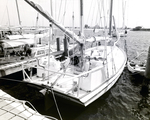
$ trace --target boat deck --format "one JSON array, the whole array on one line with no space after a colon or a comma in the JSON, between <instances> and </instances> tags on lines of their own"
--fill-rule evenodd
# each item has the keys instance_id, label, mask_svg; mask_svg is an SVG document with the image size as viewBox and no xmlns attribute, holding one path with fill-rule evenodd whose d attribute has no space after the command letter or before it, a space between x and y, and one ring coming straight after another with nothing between
<instances>
[{"instance_id":1,"label":"boat deck","mask_svg":"<svg viewBox=\"0 0 150 120\"><path fill-rule=\"evenodd\" d=\"M79 92L77 92L77 85L77 81L69 80L65 79L62 77L61 76L60 80L56 80L57 82L56 84L54 79L49 78L51 79L47 79L43 80L43 78L39 77L38 77L35 75L31 77L33 78L30 80L28 78L24 79L24 81L28 81L27 82L42 86L43 85L44 85L51 88L53 85L53 90L59 91L59 92L70 95L71 96L79 98L87 94L89 92L87 91L86 91L80 88L81 89L78 89Z\"/></svg>"},{"instance_id":2,"label":"boat deck","mask_svg":"<svg viewBox=\"0 0 150 120\"><path fill-rule=\"evenodd\" d=\"M0 91L0 119L3 120L27 120L25 119L32 120L53 120L49 117L51 116L44 116L39 113L35 110L35 111L27 106L26 104L25 106L26 101L24 101L18 100L14 98L8 94L1 90Z\"/></svg>"}]
</instances>

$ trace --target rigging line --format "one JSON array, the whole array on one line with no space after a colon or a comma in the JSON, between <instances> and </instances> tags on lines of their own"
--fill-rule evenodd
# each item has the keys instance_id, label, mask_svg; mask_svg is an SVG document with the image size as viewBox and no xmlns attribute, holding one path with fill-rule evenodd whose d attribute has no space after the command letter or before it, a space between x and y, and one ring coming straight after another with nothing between
<instances>
[{"instance_id":1,"label":"rigging line","mask_svg":"<svg viewBox=\"0 0 150 120\"><path fill-rule=\"evenodd\" d=\"M49 22L49 34L48 47L49 47L48 51L48 71L50 69L50 57L51 53L50 52L50 40L53 40L52 29L53 31L52 27L52 23ZM48 80L50 75L49 71L46 72L48 72ZM46 83L49 84L49 82Z\"/></svg>"},{"instance_id":2,"label":"rigging line","mask_svg":"<svg viewBox=\"0 0 150 120\"><path fill-rule=\"evenodd\" d=\"M120 14L119 11L124 12L120 10L120 4L121 4L120 1L118 1L118 5L117 8L118 8L118 16L120 16L119 14ZM118 18L118 21L116 22L118 27L120 23L120 17ZM123 27L123 24L120 26ZM122 9L123 10L123 8L121 7ZM122 6L122 5L121 5ZM122 17L122 16L121 16ZM121 20L122 20L122 19Z\"/></svg>"},{"instance_id":3,"label":"rigging line","mask_svg":"<svg viewBox=\"0 0 150 120\"><path fill-rule=\"evenodd\" d=\"M107 23L105 14L104 5L104 0L102 2L102 8L104 16L104 27L105 32L105 36L107 36L106 33L106 28L105 27L107 27L107 24L105 23Z\"/></svg>"},{"instance_id":4,"label":"rigging line","mask_svg":"<svg viewBox=\"0 0 150 120\"><path fill-rule=\"evenodd\" d=\"M93 16L96 16L92 18L94 18L93 22L94 20L94 29L96 29L96 27L98 24L97 25L98 18L97 20L98 16L98 11L96 5L95 5L94 9L95 7L95 13L94 11L95 15ZM97 4L96 1L95 4Z\"/></svg>"},{"instance_id":5,"label":"rigging line","mask_svg":"<svg viewBox=\"0 0 150 120\"><path fill-rule=\"evenodd\" d=\"M104 10L104 1L102 0L101 3L101 17L103 18L103 22L101 19L101 25L103 26L103 30L105 31L105 29L104 29L106 25L105 21L106 23L106 18L103 8ZM99 10L100 12L100 7ZM99 2L99 4L100 4L100 3ZM103 16L102 17L102 15L103 15ZM105 33L106 32L104 32L104 33Z\"/></svg>"},{"instance_id":6,"label":"rigging line","mask_svg":"<svg viewBox=\"0 0 150 120\"><path fill-rule=\"evenodd\" d=\"M95 7L94 8L92 15L91 26L92 26L94 14L95 12ZM94 3L94 7L95 5Z\"/></svg>"},{"instance_id":7,"label":"rigging line","mask_svg":"<svg viewBox=\"0 0 150 120\"><path fill-rule=\"evenodd\" d=\"M19 10L18 1L16 0L17 13L18 15L19 24L21 27L21 22Z\"/></svg>"},{"instance_id":8,"label":"rigging line","mask_svg":"<svg viewBox=\"0 0 150 120\"><path fill-rule=\"evenodd\" d=\"M122 12L123 10L123 28L125 28L125 13L126 9L125 11L126 7L126 1L123 0L122 5L123 3L122 7L123 5L122 10L123 8Z\"/></svg>"},{"instance_id":9,"label":"rigging line","mask_svg":"<svg viewBox=\"0 0 150 120\"><path fill-rule=\"evenodd\" d=\"M101 27L102 25L102 7L100 7L100 4L102 4L102 1L97 0L97 6L98 4L97 8L98 6L99 19L97 22L98 22Z\"/></svg>"},{"instance_id":10,"label":"rigging line","mask_svg":"<svg viewBox=\"0 0 150 120\"><path fill-rule=\"evenodd\" d=\"M97 11L96 15L95 24L98 25L98 17L99 19L98 14L99 16L98 12L99 13L97 9L96 13Z\"/></svg>"},{"instance_id":11,"label":"rigging line","mask_svg":"<svg viewBox=\"0 0 150 120\"><path fill-rule=\"evenodd\" d=\"M104 52L104 56L106 59L106 64L107 62L107 48L106 37L107 35L105 25L106 27L106 20L105 15L104 4L104 0L103 1L102 6L104 17L104 27L105 33L104 31L105 35L104 33L105 39L105 45ZM107 79L109 77L108 68L108 63L106 66L107 75ZM103 62L104 62L104 61L103 60Z\"/></svg>"},{"instance_id":12,"label":"rigging line","mask_svg":"<svg viewBox=\"0 0 150 120\"><path fill-rule=\"evenodd\" d=\"M53 14L53 4L52 0L50 0L50 12L52 17L54 17Z\"/></svg>"},{"instance_id":13,"label":"rigging line","mask_svg":"<svg viewBox=\"0 0 150 120\"><path fill-rule=\"evenodd\" d=\"M63 120L58 107L56 99L52 88L51 90L54 100L56 107L57 110L59 115L60 119Z\"/></svg>"},{"instance_id":14,"label":"rigging line","mask_svg":"<svg viewBox=\"0 0 150 120\"><path fill-rule=\"evenodd\" d=\"M64 24L66 12L66 8L67 0L65 0L64 12L62 20L61 19L63 26Z\"/></svg>"},{"instance_id":15,"label":"rigging line","mask_svg":"<svg viewBox=\"0 0 150 120\"><path fill-rule=\"evenodd\" d=\"M101 24L103 26L103 30L104 32L103 32L103 36L105 34L105 26L107 27L107 24L106 24L108 22L106 21L106 17L103 11L103 1L101 2L101 15L103 15L103 16L101 16ZM105 22L106 22L106 23Z\"/></svg>"},{"instance_id":16,"label":"rigging line","mask_svg":"<svg viewBox=\"0 0 150 120\"><path fill-rule=\"evenodd\" d=\"M57 19L56 15L57 11L56 7L57 3L57 1L55 1L55 21Z\"/></svg>"},{"instance_id":17,"label":"rigging line","mask_svg":"<svg viewBox=\"0 0 150 120\"><path fill-rule=\"evenodd\" d=\"M109 23L110 16L109 18L110 10L110 5L111 1L106 1L105 6L105 8L107 8L105 12L105 19L106 23L107 23L106 25L109 26L107 25L108 23L109 25L108 21ZM105 0L103 0L103 1L104 1ZM106 18L107 18L107 19L106 20Z\"/></svg>"},{"instance_id":18,"label":"rigging line","mask_svg":"<svg viewBox=\"0 0 150 120\"><path fill-rule=\"evenodd\" d=\"M6 11L7 10L8 0L7 0L6 4L6 8L3 13L3 18L2 16L1 25Z\"/></svg>"},{"instance_id":19,"label":"rigging line","mask_svg":"<svg viewBox=\"0 0 150 120\"><path fill-rule=\"evenodd\" d=\"M72 31L75 32L75 29L74 29L74 0L73 0L73 7L72 8L73 8L72 10ZM73 35L73 62L75 58L74 57L75 56L75 42L74 42L74 35ZM73 71L75 71L75 66L73 66ZM69 57L71 57L69 56ZM69 51L68 52L69 52ZM69 54L68 54L69 55Z\"/></svg>"},{"instance_id":20,"label":"rigging line","mask_svg":"<svg viewBox=\"0 0 150 120\"><path fill-rule=\"evenodd\" d=\"M91 2L91 3L89 12L87 20L87 24L88 24L88 20L89 20L90 13L92 6L93 0Z\"/></svg>"},{"instance_id":21,"label":"rigging line","mask_svg":"<svg viewBox=\"0 0 150 120\"><path fill-rule=\"evenodd\" d=\"M62 4L62 0L61 0L59 8L58 19L59 22L60 13Z\"/></svg>"},{"instance_id":22,"label":"rigging line","mask_svg":"<svg viewBox=\"0 0 150 120\"><path fill-rule=\"evenodd\" d=\"M6 8L3 13L3 16L1 20L1 25L4 18L5 13L7 9L7 5Z\"/></svg>"},{"instance_id":23,"label":"rigging line","mask_svg":"<svg viewBox=\"0 0 150 120\"><path fill-rule=\"evenodd\" d=\"M101 8L100 6L100 1L98 0L97 1L98 5L97 3L98 7L99 19L98 23L99 23L100 26L102 26L102 7ZM102 1L101 4L102 5ZM100 7L101 9L100 11Z\"/></svg>"},{"instance_id":24,"label":"rigging line","mask_svg":"<svg viewBox=\"0 0 150 120\"><path fill-rule=\"evenodd\" d=\"M8 8L7 6L7 9L8 21L10 27L10 21Z\"/></svg>"},{"instance_id":25,"label":"rigging line","mask_svg":"<svg viewBox=\"0 0 150 120\"><path fill-rule=\"evenodd\" d=\"M102 17L103 19L102 14L102 1L97 0L97 4L99 16L97 17L99 17L98 22L99 25L102 26L103 26L102 21Z\"/></svg>"}]
</instances>

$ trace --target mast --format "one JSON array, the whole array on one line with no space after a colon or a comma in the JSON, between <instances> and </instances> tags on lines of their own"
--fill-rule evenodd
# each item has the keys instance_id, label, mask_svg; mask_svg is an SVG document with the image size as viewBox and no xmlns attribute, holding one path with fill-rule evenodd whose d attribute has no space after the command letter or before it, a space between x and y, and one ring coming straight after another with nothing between
<instances>
[{"instance_id":1,"label":"mast","mask_svg":"<svg viewBox=\"0 0 150 120\"><path fill-rule=\"evenodd\" d=\"M73 1L72 8L73 6L72 15L72 31L74 31L74 0Z\"/></svg>"},{"instance_id":2,"label":"mast","mask_svg":"<svg viewBox=\"0 0 150 120\"><path fill-rule=\"evenodd\" d=\"M49 36L48 47L49 45L48 54L48 70L50 70L50 41L53 40L53 27L51 21L49 21L49 28L50 26L49 31ZM52 17L53 15L52 8L53 10L52 5L52 0L50 0L50 6L51 10L50 8L51 14ZM48 80L50 79L50 75L49 71L47 71L48 73ZM50 82L46 82L48 83Z\"/></svg>"},{"instance_id":3,"label":"mast","mask_svg":"<svg viewBox=\"0 0 150 120\"><path fill-rule=\"evenodd\" d=\"M21 23L20 16L19 9L17 0L16 1L17 12L18 16L19 24L21 27Z\"/></svg>"},{"instance_id":4,"label":"mast","mask_svg":"<svg viewBox=\"0 0 150 120\"><path fill-rule=\"evenodd\" d=\"M37 13L36 22L36 29L38 25L39 16L39 13Z\"/></svg>"},{"instance_id":5,"label":"mast","mask_svg":"<svg viewBox=\"0 0 150 120\"><path fill-rule=\"evenodd\" d=\"M9 16L8 7L7 8L7 12L8 18L9 26L10 28L10 20Z\"/></svg>"},{"instance_id":6,"label":"mast","mask_svg":"<svg viewBox=\"0 0 150 120\"><path fill-rule=\"evenodd\" d=\"M110 3L110 14L109 18L110 16L109 21L109 33L107 34L111 35L112 22L112 10L113 4L113 0L111 0Z\"/></svg>"},{"instance_id":7,"label":"mast","mask_svg":"<svg viewBox=\"0 0 150 120\"><path fill-rule=\"evenodd\" d=\"M123 0L122 3L122 7L123 19L123 26L122 26L124 30L125 28L125 13L126 5L126 1Z\"/></svg>"},{"instance_id":8,"label":"mast","mask_svg":"<svg viewBox=\"0 0 150 120\"><path fill-rule=\"evenodd\" d=\"M36 22L35 30L36 29L37 31L38 26L39 14L40 13L37 13ZM37 46L36 33L34 33L34 44L36 48Z\"/></svg>"},{"instance_id":9,"label":"mast","mask_svg":"<svg viewBox=\"0 0 150 120\"><path fill-rule=\"evenodd\" d=\"M81 71L83 71L84 65L84 53L85 41L82 35L84 35L83 24L83 0L80 0L80 33L81 33L79 37L81 37L82 41L81 45L80 43L81 51Z\"/></svg>"},{"instance_id":10,"label":"mast","mask_svg":"<svg viewBox=\"0 0 150 120\"><path fill-rule=\"evenodd\" d=\"M84 34L83 25L83 0L80 0L80 31L81 35Z\"/></svg>"},{"instance_id":11,"label":"mast","mask_svg":"<svg viewBox=\"0 0 150 120\"><path fill-rule=\"evenodd\" d=\"M74 31L74 12L73 10L72 21L72 31Z\"/></svg>"}]
</instances>

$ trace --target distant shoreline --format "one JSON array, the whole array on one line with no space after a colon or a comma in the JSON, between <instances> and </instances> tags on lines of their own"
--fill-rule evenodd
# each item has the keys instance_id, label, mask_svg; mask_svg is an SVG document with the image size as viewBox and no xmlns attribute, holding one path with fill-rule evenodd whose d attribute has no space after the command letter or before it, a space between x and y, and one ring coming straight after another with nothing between
<instances>
[{"instance_id":1,"label":"distant shoreline","mask_svg":"<svg viewBox=\"0 0 150 120\"><path fill-rule=\"evenodd\" d=\"M150 28L144 28L138 29L134 28L130 30L133 31L150 31Z\"/></svg>"}]
</instances>

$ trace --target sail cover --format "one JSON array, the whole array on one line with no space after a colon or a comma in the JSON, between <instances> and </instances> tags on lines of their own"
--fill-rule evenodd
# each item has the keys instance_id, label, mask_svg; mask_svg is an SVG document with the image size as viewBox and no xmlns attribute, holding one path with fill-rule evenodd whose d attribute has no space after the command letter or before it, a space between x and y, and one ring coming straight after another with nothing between
<instances>
[{"instance_id":1,"label":"sail cover","mask_svg":"<svg viewBox=\"0 0 150 120\"><path fill-rule=\"evenodd\" d=\"M29 45L34 44L34 39L20 39L18 40L3 40L1 44L2 44L3 48L8 48L21 46L27 44Z\"/></svg>"}]
</instances>

